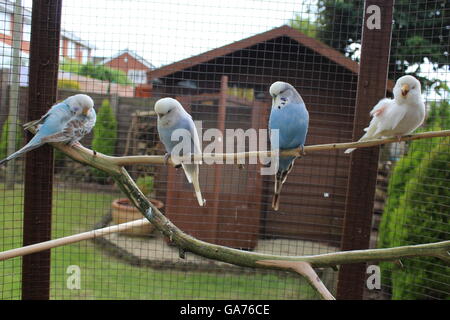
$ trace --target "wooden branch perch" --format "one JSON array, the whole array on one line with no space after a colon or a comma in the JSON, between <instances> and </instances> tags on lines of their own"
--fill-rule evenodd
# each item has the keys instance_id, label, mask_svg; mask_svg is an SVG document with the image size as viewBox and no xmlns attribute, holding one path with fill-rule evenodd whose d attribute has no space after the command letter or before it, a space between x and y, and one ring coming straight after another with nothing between
<instances>
[{"instance_id":1,"label":"wooden branch perch","mask_svg":"<svg viewBox=\"0 0 450 320\"><path fill-rule=\"evenodd\" d=\"M358 142L338 143L304 146L304 152L324 151L331 150L353 148L371 147L384 144L398 142L398 138L387 138ZM142 164L166 164L165 156L134 156L112 157L98 154L109 162L118 166ZM236 161L253 157L270 157L273 152L267 151L254 151L250 152L236 153L230 154L222 153L208 154L204 153L201 159L206 160L219 159ZM413 134L401 137L400 141L408 141L438 137L443 137L450 136L450 130L445 130L441 131L432 131ZM294 148L296 149L282 150L280 151L279 155L286 156L302 156L300 148ZM169 159L168 163L173 164Z\"/></svg>"},{"instance_id":2,"label":"wooden branch perch","mask_svg":"<svg viewBox=\"0 0 450 320\"><path fill-rule=\"evenodd\" d=\"M178 228L155 207L147 199L123 167L123 165L140 163L145 164L164 164L164 158L156 156L114 157L99 154L81 146L70 147L60 143L51 143L54 147L65 153L73 159L82 163L104 171L111 175L115 180L120 188L140 211L159 231L170 239L181 251L194 253L200 256L245 267L274 269L295 272L305 277L324 299L335 299L324 286L312 268L327 267L333 268L337 265L373 261L391 261L409 257L430 256L439 258L450 264L450 241L393 248L348 251L308 256L283 256L244 251L205 242L188 235ZM372 141L321 145L305 147L305 151L326 150L365 147L398 141L395 139L385 139ZM450 130L424 133L403 137L402 140L410 140L446 136L450 136ZM299 149L281 151L282 155L298 155ZM242 157L248 157L250 153L234 154L235 159Z\"/></svg>"},{"instance_id":3,"label":"wooden branch perch","mask_svg":"<svg viewBox=\"0 0 450 320\"><path fill-rule=\"evenodd\" d=\"M145 218L140 219L124 223L103 228L89 231L69 236L47 241L30 245L23 247L0 252L0 261L5 260L38 252L43 251L65 245L96 238L101 237L106 235L131 229L135 227L139 227L149 223L151 223Z\"/></svg>"}]
</instances>

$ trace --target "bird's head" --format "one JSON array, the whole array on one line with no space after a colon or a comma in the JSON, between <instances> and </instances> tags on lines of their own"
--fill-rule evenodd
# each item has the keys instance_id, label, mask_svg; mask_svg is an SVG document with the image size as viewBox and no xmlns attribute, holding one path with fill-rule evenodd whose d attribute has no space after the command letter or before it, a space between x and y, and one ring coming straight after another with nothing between
<instances>
[{"instance_id":1,"label":"bird's head","mask_svg":"<svg viewBox=\"0 0 450 320\"><path fill-rule=\"evenodd\" d=\"M419 81L414 77L410 75L405 75L398 79L394 87L393 91L395 100L401 103L405 102L416 101L420 100L421 96L421 85Z\"/></svg>"},{"instance_id":2,"label":"bird's head","mask_svg":"<svg viewBox=\"0 0 450 320\"><path fill-rule=\"evenodd\" d=\"M90 111L94 106L94 102L90 96L83 94L77 94L66 99L65 101L69 106L72 112L73 112L77 115L82 115L80 114L87 116Z\"/></svg>"},{"instance_id":3,"label":"bird's head","mask_svg":"<svg viewBox=\"0 0 450 320\"><path fill-rule=\"evenodd\" d=\"M158 100L155 104L154 109L157 115L160 119L168 115L172 114L176 111L183 108L179 102L173 98L167 97L168 98L163 98Z\"/></svg>"},{"instance_id":4,"label":"bird's head","mask_svg":"<svg viewBox=\"0 0 450 320\"><path fill-rule=\"evenodd\" d=\"M272 97L272 108L276 108L281 109L289 103L291 102L298 103L303 101L300 95L294 87L288 83L280 81L277 81L272 84L269 90L269 92Z\"/></svg>"}]
</instances>

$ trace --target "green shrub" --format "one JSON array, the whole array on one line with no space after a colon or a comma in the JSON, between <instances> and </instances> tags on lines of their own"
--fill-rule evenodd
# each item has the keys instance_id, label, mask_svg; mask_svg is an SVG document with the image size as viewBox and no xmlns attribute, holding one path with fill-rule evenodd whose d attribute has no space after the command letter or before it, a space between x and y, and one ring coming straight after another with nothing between
<instances>
[{"instance_id":1,"label":"green shrub","mask_svg":"<svg viewBox=\"0 0 450 320\"><path fill-rule=\"evenodd\" d=\"M92 149L98 152L108 155L113 155L115 151L115 147L117 138L117 121L114 113L110 105L110 100L104 99L101 106L98 111L96 124L93 130ZM96 169L92 169L96 177L103 178L109 177L108 175L102 171Z\"/></svg>"},{"instance_id":2,"label":"green shrub","mask_svg":"<svg viewBox=\"0 0 450 320\"><path fill-rule=\"evenodd\" d=\"M59 65L59 69L63 71L68 72L79 74L80 72L81 64L76 60L68 59L64 59Z\"/></svg>"},{"instance_id":3,"label":"green shrub","mask_svg":"<svg viewBox=\"0 0 450 320\"><path fill-rule=\"evenodd\" d=\"M392 246L396 246L443 241L449 239L450 231L449 216L450 200L450 189L448 185L450 178L450 138L447 137L437 144L430 154L423 160L417 168L417 173L406 183L405 192L400 198L398 207L391 214L392 225L398 227L391 241ZM405 268L401 270L397 269L392 271L392 299L423 299L429 297L444 299L450 299L449 268L440 260L436 258L417 258L413 259L406 259L403 263Z\"/></svg>"},{"instance_id":4,"label":"green shrub","mask_svg":"<svg viewBox=\"0 0 450 320\"><path fill-rule=\"evenodd\" d=\"M112 68L102 65L97 65L90 62L85 63L87 64L80 64L77 60L65 59L60 65L60 69L64 71L78 74L84 76L92 78L119 84L126 85L131 85L133 84L128 77L126 73L121 70L116 69Z\"/></svg>"},{"instance_id":5,"label":"green shrub","mask_svg":"<svg viewBox=\"0 0 450 320\"><path fill-rule=\"evenodd\" d=\"M430 151L440 145L441 138L435 138L431 139L417 140L410 143L408 153L401 158L394 167L389 181L388 190L388 197L384 209L380 225L378 247L382 248L398 246L403 233L409 231L410 226L406 226L403 220L407 218L404 212L411 213L405 209L404 199L408 193L413 179L415 180L418 176L423 177L427 177L422 170L423 163L430 160ZM443 130L450 127L450 105L446 100L439 103L432 103L428 112L428 116L426 122L426 130L423 129L419 131ZM391 281L393 278L393 272L400 272L395 270L392 263L386 262L380 263L383 276L383 284L388 287L396 285ZM423 277L417 274L410 279ZM397 293L395 297L399 297L398 289L394 288ZM417 273L422 272L417 269ZM433 219L430 215L429 219ZM439 202L434 203L439 205ZM450 161L450 157L447 161Z\"/></svg>"},{"instance_id":6,"label":"green shrub","mask_svg":"<svg viewBox=\"0 0 450 320\"><path fill-rule=\"evenodd\" d=\"M140 176L136 181L136 183L137 185L144 195L149 196L153 193L154 189L154 180L152 176Z\"/></svg>"},{"instance_id":7,"label":"green shrub","mask_svg":"<svg viewBox=\"0 0 450 320\"><path fill-rule=\"evenodd\" d=\"M76 90L80 90L80 84L78 81L72 80L63 79L59 79L58 82L58 88L61 89L67 89Z\"/></svg>"},{"instance_id":8,"label":"green shrub","mask_svg":"<svg viewBox=\"0 0 450 320\"><path fill-rule=\"evenodd\" d=\"M2 130L0 137L0 159L3 159L8 156L7 153L8 143L9 129L10 125L9 123L9 119L7 119L4 124ZM22 147L23 141L23 129L18 125L17 124L16 131L16 143L15 150L17 150Z\"/></svg>"}]
</instances>

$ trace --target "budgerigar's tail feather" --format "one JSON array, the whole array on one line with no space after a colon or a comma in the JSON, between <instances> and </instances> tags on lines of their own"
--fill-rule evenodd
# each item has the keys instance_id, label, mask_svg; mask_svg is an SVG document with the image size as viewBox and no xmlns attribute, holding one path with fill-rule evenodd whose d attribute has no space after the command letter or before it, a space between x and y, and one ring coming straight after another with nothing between
<instances>
[{"instance_id":1,"label":"budgerigar's tail feather","mask_svg":"<svg viewBox=\"0 0 450 320\"><path fill-rule=\"evenodd\" d=\"M192 174L195 169L190 166L192 165L181 164L182 167L186 177L189 183L192 184Z\"/></svg>"},{"instance_id":2,"label":"budgerigar's tail feather","mask_svg":"<svg viewBox=\"0 0 450 320\"><path fill-rule=\"evenodd\" d=\"M204 206L205 202L205 201L202 196L199 181L199 165L197 164L182 164L184 171L188 181L193 184L193 185L197 200L200 206Z\"/></svg>"},{"instance_id":3,"label":"budgerigar's tail feather","mask_svg":"<svg viewBox=\"0 0 450 320\"><path fill-rule=\"evenodd\" d=\"M27 123L23 124L23 129L26 130L30 128L31 127L38 125L41 121L41 119L37 120L34 120Z\"/></svg>"},{"instance_id":4,"label":"budgerigar's tail feather","mask_svg":"<svg viewBox=\"0 0 450 320\"><path fill-rule=\"evenodd\" d=\"M41 144L37 144L33 143L32 142L31 140L30 143L29 143L22 148L8 156L8 157L0 161L0 165L1 165L24 154L27 152L37 148L41 146Z\"/></svg>"},{"instance_id":5,"label":"budgerigar's tail feather","mask_svg":"<svg viewBox=\"0 0 450 320\"><path fill-rule=\"evenodd\" d=\"M36 126L43 123L48 117L49 115L49 113L46 113L45 115L40 118L41 119L31 121L24 124L23 125L24 130L26 130L33 126Z\"/></svg>"},{"instance_id":6,"label":"budgerigar's tail feather","mask_svg":"<svg viewBox=\"0 0 450 320\"><path fill-rule=\"evenodd\" d=\"M377 118L374 118L371 122L369 126L363 130L366 132L358 141L359 142L370 140L378 137L379 135L379 131L378 124L379 122ZM357 148L348 148L350 149L346 149L344 153L348 154L354 151Z\"/></svg>"},{"instance_id":7,"label":"budgerigar's tail feather","mask_svg":"<svg viewBox=\"0 0 450 320\"><path fill-rule=\"evenodd\" d=\"M295 159L290 163L286 171L278 171L275 178L274 193L272 201L272 208L276 211L278 211L279 207L280 196L283 184L284 184L287 178L287 177L292 170L294 165Z\"/></svg>"},{"instance_id":8,"label":"budgerigar's tail feather","mask_svg":"<svg viewBox=\"0 0 450 320\"><path fill-rule=\"evenodd\" d=\"M275 182L275 189L272 201L272 208L276 211L278 211L279 207L279 202L281 189L281 185L279 189L277 186L279 182L278 181L277 179Z\"/></svg>"},{"instance_id":9,"label":"budgerigar's tail feather","mask_svg":"<svg viewBox=\"0 0 450 320\"><path fill-rule=\"evenodd\" d=\"M370 140L371 137L368 136L368 133L367 133L361 137L358 141L358 142L367 141L365 140ZM357 149L355 148L348 148L350 149L346 149L344 153L347 154L348 154L354 151L355 150ZM368 129L367 127L365 130Z\"/></svg>"},{"instance_id":10,"label":"budgerigar's tail feather","mask_svg":"<svg viewBox=\"0 0 450 320\"><path fill-rule=\"evenodd\" d=\"M350 149L346 149L344 153L347 154L348 154L354 151L356 148L348 148Z\"/></svg>"}]
</instances>

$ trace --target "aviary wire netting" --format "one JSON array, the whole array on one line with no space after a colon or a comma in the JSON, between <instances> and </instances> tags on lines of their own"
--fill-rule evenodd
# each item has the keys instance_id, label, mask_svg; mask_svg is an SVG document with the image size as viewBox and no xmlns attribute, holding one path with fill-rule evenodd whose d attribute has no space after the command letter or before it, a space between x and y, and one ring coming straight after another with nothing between
<instances>
[{"instance_id":1,"label":"aviary wire netting","mask_svg":"<svg viewBox=\"0 0 450 320\"><path fill-rule=\"evenodd\" d=\"M98 117L95 130L81 141L83 145L109 155L161 155L165 153L156 130L155 100L168 96L177 98L196 120L202 123L202 134L211 128L234 129L266 129L272 100L269 94L269 85L278 80L289 82L300 92L310 113L310 125L306 145L351 142L357 89L364 1L313 0L239 1L194 1L112 0L82 1L62 0L57 100L82 92L93 97ZM202 240L244 250L287 255L309 255L339 251L342 243L350 158L340 150L311 153L298 160L283 189L279 212L272 211L273 177L260 175L261 164L200 166L200 183L207 206L200 208L182 170L162 165L149 166L139 165L126 167L140 187L178 228ZM50 261L50 299L319 299L318 295L304 280L289 273L242 268L202 258L188 252L183 260L169 240L148 226L52 249ZM391 144L381 147L369 247L385 247L449 240L450 178L450 154L448 137ZM398 0L395 5L388 78L393 81L409 72L421 80L428 116L420 131L449 129L450 120L448 102L450 9L447 1L427 0ZM142 218L141 214L130 209L127 200L110 177L99 171L82 165L55 150L52 190L51 239ZM31 0L0 0L0 159L24 144L26 135L20 126L27 120L30 36L33 13ZM449 267L434 259L416 258L404 262L405 270L391 263L381 263L381 288L369 290L365 281L356 284L365 288L365 299L448 299L450 291ZM5 166L0 166L0 251L21 247L23 243L23 219L25 158L19 158ZM22 298L22 257L0 261L0 299L18 299ZM326 285L335 294L339 285L349 290L354 283L338 283L338 272L330 268L317 271ZM392 86L387 85L386 96L392 96ZM203 148L210 142L203 139Z\"/></svg>"}]
</instances>

